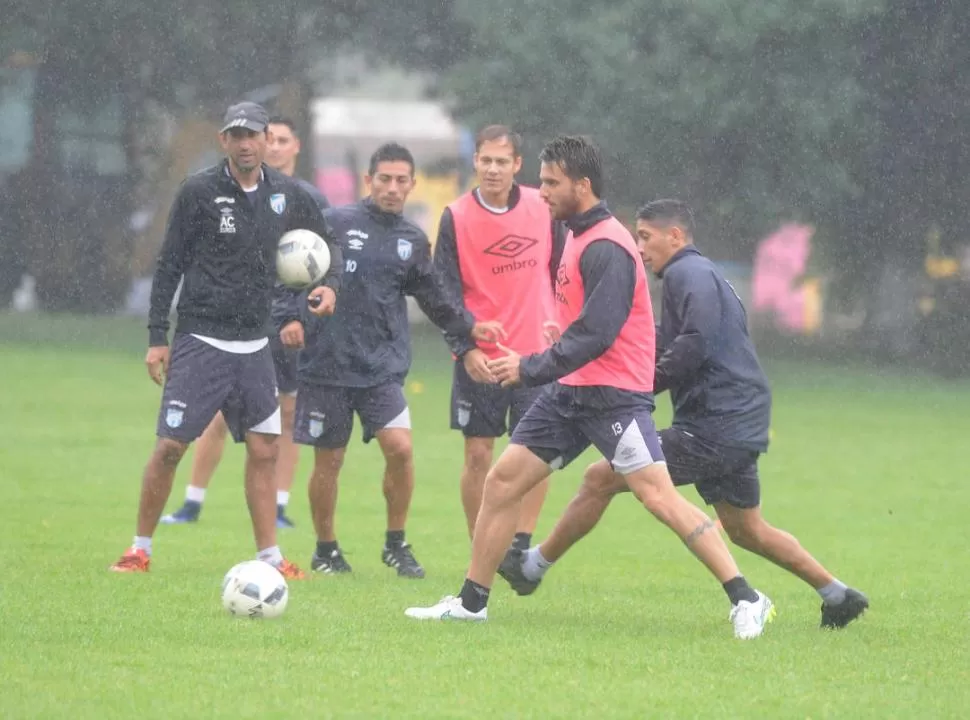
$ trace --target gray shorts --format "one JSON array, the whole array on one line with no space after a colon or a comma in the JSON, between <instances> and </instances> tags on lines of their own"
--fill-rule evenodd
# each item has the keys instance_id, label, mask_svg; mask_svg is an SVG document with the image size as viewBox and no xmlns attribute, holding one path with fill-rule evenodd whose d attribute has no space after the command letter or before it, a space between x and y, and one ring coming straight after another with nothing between
<instances>
[{"instance_id":1,"label":"gray shorts","mask_svg":"<svg viewBox=\"0 0 970 720\"><path fill-rule=\"evenodd\" d=\"M505 388L501 386L475 382L468 374L462 361L458 360L454 365L451 401L451 428L462 431L465 437L498 438L513 430L542 391L542 388L521 387Z\"/></svg>"},{"instance_id":2,"label":"gray shorts","mask_svg":"<svg viewBox=\"0 0 970 720\"><path fill-rule=\"evenodd\" d=\"M668 470L675 485L693 485L706 504L724 502L739 509L748 509L760 506L760 483L757 466L760 453L752 450L720 445L675 428L668 428L660 432L663 451L668 463Z\"/></svg>"},{"instance_id":3,"label":"gray shorts","mask_svg":"<svg viewBox=\"0 0 970 720\"><path fill-rule=\"evenodd\" d=\"M275 372L269 346L250 354L229 353L188 334L178 333L174 337L157 425L157 435L189 444L199 437L220 410L223 414L235 442L241 442L249 431L280 435L280 417Z\"/></svg>"},{"instance_id":4,"label":"gray shorts","mask_svg":"<svg viewBox=\"0 0 970 720\"><path fill-rule=\"evenodd\" d=\"M285 347L277 334L270 336L269 343L276 375L276 379L279 392L286 395L296 394L297 388L297 370L299 350Z\"/></svg>"},{"instance_id":5,"label":"gray shorts","mask_svg":"<svg viewBox=\"0 0 970 720\"><path fill-rule=\"evenodd\" d=\"M634 394L609 388L609 395L616 400L612 405L578 403L576 390L553 383L546 386L511 435L510 443L524 446L555 470L564 468L592 445L608 460L615 471L622 474L630 474L655 463L665 463L664 455L652 417L653 406ZM587 389L586 394L591 395L596 389Z\"/></svg>"},{"instance_id":6,"label":"gray shorts","mask_svg":"<svg viewBox=\"0 0 970 720\"><path fill-rule=\"evenodd\" d=\"M348 444L353 428L353 417L355 412L360 418L363 428L363 442L368 443L380 430L394 428L411 429L409 409L401 386L395 382L369 388L355 388L301 384L297 393L293 435L295 443L327 449L343 448Z\"/></svg>"}]
</instances>

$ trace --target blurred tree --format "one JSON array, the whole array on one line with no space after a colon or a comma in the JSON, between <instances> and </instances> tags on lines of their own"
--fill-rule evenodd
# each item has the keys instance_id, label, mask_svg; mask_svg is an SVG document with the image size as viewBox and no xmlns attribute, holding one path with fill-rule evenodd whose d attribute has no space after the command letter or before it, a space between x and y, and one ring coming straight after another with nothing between
<instances>
[{"instance_id":1,"label":"blurred tree","mask_svg":"<svg viewBox=\"0 0 970 720\"><path fill-rule=\"evenodd\" d=\"M474 28L468 57L449 73L448 86L460 103L460 112L474 124L509 120L538 142L560 131L587 132L600 141L609 159L609 198L627 208L657 196L680 195L697 206L703 244L716 258L749 257L754 242L781 218L802 217L824 224L829 211L860 192L859 184L850 173L851 152L865 134L864 93L857 80L863 55L856 49L865 23L881 6L876 0L851 3L834 0L758 2L747 0L701 0L687 4L673 0L646 4L633 0L599 4L577 0L479 3L472 0L456 0L458 16Z\"/></svg>"},{"instance_id":2,"label":"blurred tree","mask_svg":"<svg viewBox=\"0 0 970 720\"><path fill-rule=\"evenodd\" d=\"M28 270L36 276L38 297L46 309L102 312L117 307L129 285L130 234L128 224L141 169L140 154L165 143L161 111L185 111L215 117L227 103L270 84L289 89L286 98L297 96L305 48L325 35L327 24L338 25L356 12L354 3L338 1L323 9L308 0L281 0L271 6L250 0L216 4L210 0L161 3L138 0L87 0L82 3L11 0L0 29L0 59L22 49L32 52L37 62L32 102L34 122L30 161L11 190L22 206L17 252L28 257Z\"/></svg>"},{"instance_id":3,"label":"blurred tree","mask_svg":"<svg viewBox=\"0 0 970 720\"><path fill-rule=\"evenodd\" d=\"M854 244L836 248L836 262L846 280L839 285L850 297L875 286L881 264L901 269L910 277L921 278L936 302L930 317L916 321L924 330L919 361L948 373L967 372L966 338L970 337L970 315L966 311L968 293L966 279L959 274L930 280L923 271L929 252L963 259L970 248L970 208L966 200L970 177L970 143L966 140L970 109L970 4L946 0L930 3L919 0L905 0L889 4L885 13L867 29L862 84L870 98L871 129L854 157L854 175L860 178L862 201L856 206L855 219L860 231ZM901 335L905 330L897 312L886 323L890 332ZM872 333L872 343L879 349L890 343L889 333ZM896 294L904 291L896 283L886 289Z\"/></svg>"},{"instance_id":4,"label":"blurred tree","mask_svg":"<svg viewBox=\"0 0 970 720\"><path fill-rule=\"evenodd\" d=\"M947 254L958 252L969 243L970 209L966 200L970 162L970 145L965 138L970 114L970 4L946 1L934 3L907 0L891 4L883 15L868 27L863 47L865 54L861 83L868 96L870 121L864 141L851 157L863 200L855 209L855 219L862 231L853 246L839 248L838 261L847 273L862 277L873 258L882 258L918 270L927 254L929 239L937 227L941 245L934 250Z\"/></svg>"},{"instance_id":5,"label":"blurred tree","mask_svg":"<svg viewBox=\"0 0 970 720\"><path fill-rule=\"evenodd\" d=\"M842 273L843 287L868 289L887 256L911 263L922 257L926 227L936 221L946 238L962 237L969 218L962 196L970 146L962 140L969 111L970 3L868 0L738 0L654 1L445 0L396 2L283 0L273 5L254 2L107 0L63 3L46 0L6 0L0 31L0 61L23 49L37 57L33 161L18 178L23 203L58 199L34 213L31 257L42 258L42 296L49 307L104 309L116 305L125 284L127 219L146 147L164 144L159 109L181 109L211 118L244 92L263 90L299 108L304 66L320 49L363 48L376 58L442 72L442 87L468 125L510 121L527 135L526 178L535 178L535 155L542 141L559 131L589 132L603 145L609 165L608 199L626 211L656 195L680 195L698 207L701 243L715 258L749 257L755 242L782 218L811 221L829 265ZM113 144L120 136L121 158Z\"/></svg>"}]
</instances>

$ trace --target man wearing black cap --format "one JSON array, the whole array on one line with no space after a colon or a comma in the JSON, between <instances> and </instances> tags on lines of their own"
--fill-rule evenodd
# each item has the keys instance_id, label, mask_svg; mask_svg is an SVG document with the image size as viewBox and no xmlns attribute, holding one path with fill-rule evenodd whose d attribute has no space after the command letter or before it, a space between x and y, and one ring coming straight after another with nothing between
<instances>
[{"instance_id":1,"label":"man wearing black cap","mask_svg":"<svg viewBox=\"0 0 970 720\"><path fill-rule=\"evenodd\" d=\"M286 578L303 578L302 570L284 559L276 542L276 490L273 473L281 424L275 373L268 343L270 303L276 277L275 263L278 240L288 230L307 228L328 241L332 264L321 285L309 291L310 311L317 315L333 314L343 266L341 249L313 199L296 181L265 166L267 113L259 104L244 102L228 108L219 139L227 159L184 180L174 201L153 281L149 319L150 336L146 364L154 382L165 385L157 425L157 444L144 472L136 535L132 546L111 569L118 572L148 572L152 537L169 494L175 471L188 445L201 434L217 412L221 411L236 442L245 441L247 450L245 485L259 559L276 566ZM178 319L170 354L167 337L171 304L181 279L182 287L177 309Z\"/></svg>"},{"instance_id":2,"label":"man wearing black cap","mask_svg":"<svg viewBox=\"0 0 970 720\"><path fill-rule=\"evenodd\" d=\"M299 449L292 439L292 432L297 390L297 359L304 340L304 328L301 321L294 320L269 335L269 342L275 366L280 405L282 426L274 475L277 487L277 528L291 528L295 526L286 513L292 484L299 460ZM221 460L229 430L220 412L194 444L190 483L186 487L184 503L175 511L162 517L161 523L170 525L195 524L199 520L207 490ZM330 207L329 202L316 186L296 176L296 162L302 146L294 123L290 118L277 116L268 118L266 164L285 175L292 177L313 197L322 212ZM278 326L275 314L288 309L292 301L298 294L279 284L275 293L271 313L274 328Z\"/></svg>"}]
</instances>

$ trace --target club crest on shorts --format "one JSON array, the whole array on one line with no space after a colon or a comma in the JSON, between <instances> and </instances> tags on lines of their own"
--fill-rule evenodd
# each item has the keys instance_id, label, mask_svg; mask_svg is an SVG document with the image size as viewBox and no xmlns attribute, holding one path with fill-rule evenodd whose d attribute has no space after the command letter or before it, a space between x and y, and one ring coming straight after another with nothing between
<instances>
[{"instance_id":1,"label":"club crest on shorts","mask_svg":"<svg viewBox=\"0 0 970 720\"><path fill-rule=\"evenodd\" d=\"M401 238L397 239L397 252L400 259L406 261L412 256L412 242Z\"/></svg>"},{"instance_id":2,"label":"club crest on shorts","mask_svg":"<svg viewBox=\"0 0 970 720\"><path fill-rule=\"evenodd\" d=\"M470 411L468 408L459 406L457 409L457 421L459 426L463 428L467 426L470 420Z\"/></svg>"},{"instance_id":3,"label":"club crest on shorts","mask_svg":"<svg viewBox=\"0 0 970 720\"><path fill-rule=\"evenodd\" d=\"M278 215L282 215L286 207L286 195L281 193L277 193L270 196L270 205L273 211Z\"/></svg>"},{"instance_id":4,"label":"club crest on shorts","mask_svg":"<svg viewBox=\"0 0 970 720\"><path fill-rule=\"evenodd\" d=\"M309 421L309 425L308 429L309 435L313 438L318 438L322 436L324 428L323 421L322 419L312 418Z\"/></svg>"},{"instance_id":5,"label":"club crest on shorts","mask_svg":"<svg viewBox=\"0 0 970 720\"><path fill-rule=\"evenodd\" d=\"M181 426L184 418L184 412L181 408L175 407L171 407L166 410L165 422L171 428L177 428Z\"/></svg>"}]
</instances>

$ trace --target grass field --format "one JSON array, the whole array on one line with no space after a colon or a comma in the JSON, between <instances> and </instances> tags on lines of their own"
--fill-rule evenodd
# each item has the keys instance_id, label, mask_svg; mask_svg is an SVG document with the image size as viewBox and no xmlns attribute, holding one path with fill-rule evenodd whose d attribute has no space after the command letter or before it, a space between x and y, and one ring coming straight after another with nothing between
<instances>
[{"instance_id":1,"label":"grass field","mask_svg":"<svg viewBox=\"0 0 970 720\"><path fill-rule=\"evenodd\" d=\"M862 621L837 634L818 631L818 599L812 591L781 571L738 550L739 562L752 583L771 594L780 612L764 638L746 643L733 640L724 594L676 539L626 496L614 504L600 528L560 563L533 597L520 599L499 583L484 626L421 624L405 619L402 609L458 591L469 552L457 488L461 440L447 429L448 358L439 339L420 336L409 391L414 421L418 483L408 535L429 575L425 581L401 581L379 562L384 523L379 450L354 438L342 480L337 529L355 574L293 583L287 615L275 622L234 621L221 608L218 589L225 570L254 553L242 490L242 448L229 448L197 526L159 528L149 576L115 576L106 569L131 540L141 470L151 447L159 394L141 366L145 334L139 321L0 316L0 483L0 718L531 717L957 718L970 714L970 552L964 519L970 510L970 486L963 444L970 435L970 385L857 369L769 363L776 398L773 448L762 464L766 515L794 533L844 580L867 591L873 607ZM280 535L285 553L306 566L314 544L304 490L311 457L305 454L291 507L298 528ZM556 476L539 533L550 527L579 482L585 458ZM169 508L181 501L188 466L184 463ZM666 423L670 410L663 399L656 417Z\"/></svg>"}]
</instances>

